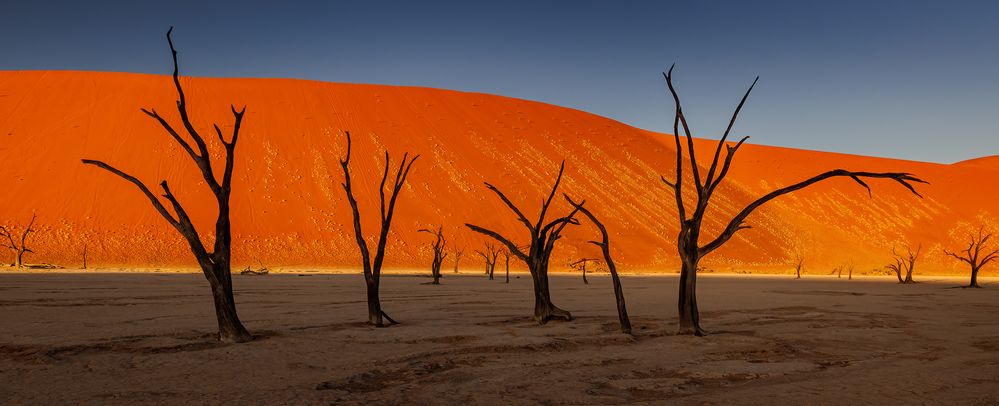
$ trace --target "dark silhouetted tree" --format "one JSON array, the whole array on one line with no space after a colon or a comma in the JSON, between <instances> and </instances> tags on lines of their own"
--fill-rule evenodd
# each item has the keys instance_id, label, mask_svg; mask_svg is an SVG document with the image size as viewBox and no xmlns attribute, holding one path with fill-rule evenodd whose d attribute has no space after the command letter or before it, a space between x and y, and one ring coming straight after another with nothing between
<instances>
[{"instance_id":1,"label":"dark silhouetted tree","mask_svg":"<svg viewBox=\"0 0 999 406\"><path fill-rule=\"evenodd\" d=\"M577 203L572 200L568 195L563 194L564 198L574 207L582 213L597 227L601 234L601 240L597 241L588 241L601 249L606 264L611 276L613 284L617 308L622 332L626 334L631 334L632 329L627 311L623 289L615 264L611 256L609 246L609 236L605 226L601 223L591 211L584 207L583 202Z\"/></svg>"},{"instance_id":2,"label":"dark silhouetted tree","mask_svg":"<svg viewBox=\"0 0 999 406\"><path fill-rule=\"evenodd\" d=\"M489 183L485 183L488 189L495 193L516 216L528 231L529 243L523 246L528 248L526 253L508 238L503 236L496 232L476 225L465 224L472 230L493 238L506 246L511 253L526 264L531 274L534 290L535 301L534 318L542 325L553 319L572 320L571 314L567 311L559 308L552 303L550 296L548 272L550 257L556 241L561 238L561 233L567 224L580 224L574 217L578 209L572 210L568 215L546 222L546 215L561 181L564 170L563 160L553 186L546 200L542 201L541 209L537 221L533 223L498 189Z\"/></svg>"},{"instance_id":3,"label":"dark silhouetted tree","mask_svg":"<svg viewBox=\"0 0 999 406\"><path fill-rule=\"evenodd\" d=\"M486 264L485 273L488 276L489 280L493 280L495 268L498 256L500 255L501 249L487 242L485 244L484 251L476 251L476 253L483 257Z\"/></svg>"},{"instance_id":4,"label":"dark silhouetted tree","mask_svg":"<svg viewBox=\"0 0 999 406\"><path fill-rule=\"evenodd\" d=\"M420 232L425 232L435 236L435 241L432 247L433 253L433 257L431 267L433 280L430 284L437 285L441 284L439 281L442 276L440 270L444 260L448 256L445 251L446 241L442 232L442 226L439 226L436 230L424 229L417 230Z\"/></svg>"},{"instance_id":5,"label":"dark silhouetted tree","mask_svg":"<svg viewBox=\"0 0 999 406\"><path fill-rule=\"evenodd\" d=\"M895 263L887 265L886 268L892 271L896 274L899 283L908 284L915 283L912 277L915 264L921 252L921 244L919 244L914 252L910 247L906 246L906 253L900 253L896 251L895 247L892 248L893 259Z\"/></svg>"},{"instance_id":6,"label":"dark silhouetted tree","mask_svg":"<svg viewBox=\"0 0 999 406\"><path fill-rule=\"evenodd\" d=\"M599 261L593 258L582 258L574 262L569 262L568 266L573 269L581 270L582 275L582 279L585 285L589 283L586 277L586 266L588 262L593 262L598 263Z\"/></svg>"},{"instance_id":7,"label":"dark silhouetted tree","mask_svg":"<svg viewBox=\"0 0 999 406\"><path fill-rule=\"evenodd\" d=\"M504 255L505 265L505 283L509 284L510 280L510 268L509 266L510 258L512 254L509 250L503 250L502 253Z\"/></svg>"},{"instance_id":8,"label":"dark silhouetted tree","mask_svg":"<svg viewBox=\"0 0 999 406\"><path fill-rule=\"evenodd\" d=\"M677 248L681 261L678 302L679 334L704 335L705 331L700 326L696 295L696 278L699 261L724 244L738 231L750 227L744 223L746 218L757 209L774 198L799 190L821 181L837 177L850 178L869 191L870 189L863 179L881 178L894 180L918 196L910 182L926 183L909 173L883 173L850 171L842 169L831 170L771 192L752 202L736 214L718 235L705 244L700 244L702 223L711 198L727 174L737 151L749 137L745 137L733 145L726 142L738 115L756 82L747 91L735 110L721 138L717 143L710 166L705 177L701 178L699 165L696 158L693 137L683 112L679 96L672 84L672 66L668 72L662 73L675 105L673 132L675 147L676 177L672 182L661 176L661 181L671 189L675 198L680 229L677 239ZM682 191L684 183L692 184L697 194L692 212L688 212ZM683 178L683 148L680 132L681 125L685 135L691 175L689 181ZM724 161L720 162L723 146L727 152Z\"/></svg>"},{"instance_id":9,"label":"dark silhouetted tree","mask_svg":"<svg viewBox=\"0 0 999 406\"><path fill-rule=\"evenodd\" d=\"M19 238L15 238L14 229L4 226L0 226L0 240L7 245L5 246L15 252L15 259L14 266L19 269L24 266L23 258L25 254L35 252L25 245L29 234L35 231L33 227L37 216L33 214L28 226L24 229Z\"/></svg>"},{"instance_id":10,"label":"dark silhouetted tree","mask_svg":"<svg viewBox=\"0 0 999 406\"><path fill-rule=\"evenodd\" d=\"M803 268L803 265L805 258L803 250L799 247L795 247L793 255L793 259L795 268L796 275L796 279L801 279L801 272Z\"/></svg>"},{"instance_id":11,"label":"dark silhouetted tree","mask_svg":"<svg viewBox=\"0 0 999 406\"><path fill-rule=\"evenodd\" d=\"M454 252L454 272L456 275L459 271L459 263L463 255L464 250L455 247Z\"/></svg>"},{"instance_id":12,"label":"dark silhouetted tree","mask_svg":"<svg viewBox=\"0 0 999 406\"><path fill-rule=\"evenodd\" d=\"M975 234L969 236L970 241L966 249L957 253L952 252L945 250L945 254L953 257L968 264L971 268L971 277L969 285L965 286L967 288L981 288L977 279L980 269L996 258L999 253L999 249L989 249L988 243L993 234L984 232L984 227L980 227L976 238Z\"/></svg>"},{"instance_id":13,"label":"dark silhouetted tree","mask_svg":"<svg viewBox=\"0 0 999 406\"><path fill-rule=\"evenodd\" d=\"M187 213L170 189L165 179L159 184L163 191L162 197L171 204L174 214L170 213L160 200L138 179L101 161L84 159L83 163L101 168L135 185L150 201L159 214L184 237L201 268L212 289L219 331L219 340L225 342L245 342L253 339L239 320L233 295L231 279L231 251L230 200L232 175L235 163L234 156L245 109L237 110L230 105L234 120L230 141L226 141L221 129L215 124L214 129L225 153L225 162L220 183L212 166L211 155L204 139L195 128L189 118L186 98L180 82L176 51L171 40L172 28L166 33L173 59L173 80L178 94L177 107L183 127L195 144L197 151L154 109L150 110L142 109L144 113L158 122L163 128L184 150L197 166L216 200L218 211L215 227L214 250L209 253Z\"/></svg>"},{"instance_id":14,"label":"dark silhouetted tree","mask_svg":"<svg viewBox=\"0 0 999 406\"><path fill-rule=\"evenodd\" d=\"M364 278L366 283L369 323L378 327L386 326L382 318L392 324L398 324L381 308L379 292L381 268L384 260L385 248L398 195L409 173L413 163L418 159L419 154L408 160L408 152L404 155L396 173L391 189L388 202L386 201L385 188L388 177L390 165L390 157L388 151L385 152L385 166L382 179L379 187L380 205L380 230L374 258L371 257L370 252L362 231L358 205L353 193L349 166L350 162L352 145L350 131L346 132L347 147L345 157L340 161L344 174L344 180L342 184L352 210L353 224L355 239L361 253Z\"/></svg>"},{"instance_id":15,"label":"dark silhouetted tree","mask_svg":"<svg viewBox=\"0 0 999 406\"><path fill-rule=\"evenodd\" d=\"M485 263L485 275L489 275L490 273L490 269L492 265L490 261L490 256L485 252L489 250L488 249L485 251L475 250L475 253L482 257Z\"/></svg>"}]
</instances>

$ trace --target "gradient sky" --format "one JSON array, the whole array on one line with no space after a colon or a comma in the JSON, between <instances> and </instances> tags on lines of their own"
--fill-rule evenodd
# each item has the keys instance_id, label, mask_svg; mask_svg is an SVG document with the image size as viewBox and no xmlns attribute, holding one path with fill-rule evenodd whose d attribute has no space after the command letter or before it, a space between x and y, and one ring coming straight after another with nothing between
<instances>
[{"instance_id":1,"label":"gradient sky","mask_svg":"<svg viewBox=\"0 0 999 406\"><path fill-rule=\"evenodd\" d=\"M730 2L713 1L651 2L526 1L384 2L377 1L245 2L73 2L23 1L4 4L0 20L0 70L39 69L118 71L168 74L171 67L163 33L173 24L183 75L223 77L287 77L329 81L426 86L504 95L573 107L654 131L672 131L672 104L665 93L660 71L676 61L675 78L696 137L717 137L742 93L756 75L762 76L735 129L754 143L947 163L999 152L999 2L844 1Z\"/></svg>"}]
</instances>

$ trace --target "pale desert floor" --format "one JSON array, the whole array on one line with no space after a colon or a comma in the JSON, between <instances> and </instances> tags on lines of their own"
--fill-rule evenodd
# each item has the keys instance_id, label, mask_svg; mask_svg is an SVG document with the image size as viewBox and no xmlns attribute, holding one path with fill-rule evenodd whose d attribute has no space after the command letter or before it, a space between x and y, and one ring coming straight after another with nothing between
<instances>
[{"instance_id":1,"label":"pale desert floor","mask_svg":"<svg viewBox=\"0 0 999 406\"><path fill-rule=\"evenodd\" d=\"M965 279L923 276L924 283L899 286L886 277L849 280L829 277L745 276L704 275L698 283L703 325L715 334L704 337L675 336L676 276L626 277L624 283L636 337L622 335L618 328L609 277L593 276L587 286L577 277L553 277L553 300L576 315L576 320L539 326L530 319L533 304L529 278L523 276L508 284L476 275L446 276L441 286L424 285L426 277L388 276L383 279L383 306L401 325L388 328L367 327L363 283L360 275L234 276L240 314L246 326L261 338L245 345L217 345L212 339L215 323L207 282L197 274L0 274L0 404L100 403L372 404L600 404L605 403L762 404L999 404L999 284L989 278L984 289L953 289Z\"/></svg>"}]
</instances>

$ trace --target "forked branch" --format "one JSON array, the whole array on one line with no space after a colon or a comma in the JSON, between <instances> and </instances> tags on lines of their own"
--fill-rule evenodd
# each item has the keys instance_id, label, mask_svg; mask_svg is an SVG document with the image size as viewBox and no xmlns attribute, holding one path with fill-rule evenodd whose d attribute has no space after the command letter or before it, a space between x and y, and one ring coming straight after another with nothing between
<instances>
[{"instance_id":1,"label":"forked branch","mask_svg":"<svg viewBox=\"0 0 999 406\"><path fill-rule=\"evenodd\" d=\"M749 228L744 222L749 215L764 204L775 198L804 188L824 180L837 177L849 177L862 186L870 193L870 187L860 179L866 178L877 179L890 179L899 183L915 195L921 198L922 197L915 189L911 183L929 183L908 173L885 173L848 171L843 169L836 169L820 174L808 179L774 191L767 194L748 205L733 218L719 236L700 249L700 256L708 254L725 243L740 229Z\"/></svg>"}]
</instances>

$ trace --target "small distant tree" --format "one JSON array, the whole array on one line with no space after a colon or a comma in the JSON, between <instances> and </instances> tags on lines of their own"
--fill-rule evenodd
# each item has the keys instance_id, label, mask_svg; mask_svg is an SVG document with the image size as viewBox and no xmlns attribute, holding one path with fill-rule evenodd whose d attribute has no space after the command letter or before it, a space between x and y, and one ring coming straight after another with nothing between
<instances>
[{"instance_id":1,"label":"small distant tree","mask_svg":"<svg viewBox=\"0 0 999 406\"><path fill-rule=\"evenodd\" d=\"M462 257L464 252L463 249L460 249L456 247L454 250L454 270L453 270L455 274L459 273L459 263Z\"/></svg>"},{"instance_id":2,"label":"small distant tree","mask_svg":"<svg viewBox=\"0 0 999 406\"><path fill-rule=\"evenodd\" d=\"M570 204L584 215L597 227L601 234L601 240L597 241L588 241L601 249L605 263L610 273L614 287L614 291L621 329L624 334L631 334L632 329L626 307L622 284L618 275L615 263L611 257L609 245L609 236L605 226L596 217L591 211L584 207L584 202L575 203L568 195L563 194L564 197Z\"/></svg>"},{"instance_id":3,"label":"small distant tree","mask_svg":"<svg viewBox=\"0 0 999 406\"><path fill-rule=\"evenodd\" d=\"M838 278L842 278L842 273L847 270L848 276L848 280L852 280L852 273L855 267L853 262L851 261L837 267L833 269L833 273L837 275Z\"/></svg>"},{"instance_id":4,"label":"small distant tree","mask_svg":"<svg viewBox=\"0 0 999 406\"><path fill-rule=\"evenodd\" d=\"M894 263L890 263L884 267L889 271L894 273L897 277L899 283L904 283L904 279L902 275L905 271L904 266L902 259L898 257L893 258Z\"/></svg>"},{"instance_id":5,"label":"small distant tree","mask_svg":"<svg viewBox=\"0 0 999 406\"><path fill-rule=\"evenodd\" d=\"M176 104L183 127L196 145L197 151L154 109L150 110L142 109L143 113L155 120L179 144L200 170L203 179L215 198L217 206L213 251L209 252L188 214L172 192L165 179L160 184L164 197L173 208L173 214L166 208L161 200L140 180L102 161L83 159L83 164L95 166L111 173L135 185L149 200L160 215L185 238L212 289L219 330L219 341L240 343L250 341L253 337L240 322L236 309L231 280L231 248L230 197L232 189L232 176L235 164L235 151L245 111L245 105L240 111L230 106L234 121L230 141L226 141L221 129L215 124L214 130L224 150L225 162L220 182L212 166L212 156L204 139L196 129L189 117L186 98L180 82L177 55L171 39L172 28L166 33L173 59L173 80L178 96Z\"/></svg>"},{"instance_id":6,"label":"small distant tree","mask_svg":"<svg viewBox=\"0 0 999 406\"><path fill-rule=\"evenodd\" d=\"M370 252L362 231L358 205L353 193L349 164L351 156L352 143L350 133L345 131L347 143L346 155L340 162L344 175L343 187L352 210L353 224L355 239L361 254L362 260L363 274L366 282L369 323L378 327L385 327L385 319L391 324L398 324L381 307L379 293L381 269L385 254L385 249L398 195L411 169L412 164L419 158L419 154L408 160L408 153L404 154L392 184L388 201L386 201L385 187L388 177L390 165L390 157L388 151L385 152L385 166L379 189L381 207L380 214L381 225L374 258L371 257Z\"/></svg>"},{"instance_id":7,"label":"small distant tree","mask_svg":"<svg viewBox=\"0 0 999 406\"><path fill-rule=\"evenodd\" d=\"M15 238L14 229L4 226L0 226L0 241L15 253L15 259L14 266L20 270L23 266L23 258L25 254L35 252L25 244L30 233L34 232L33 226L37 216L33 214L28 226L24 229L19 238Z\"/></svg>"},{"instance_id":8,"label":"small distant tree","mask_svg":"<svg viewBox=\"0 0 999 406\"><path fill-rule=\"evenodd\" d=\"M851 179L870 192L870 188L863 179L889 179L899 183L914 194L918 195L910 182L926 183L911 174L905 173L891 173L861 172L838 169L825 172L799 182L775 190L751 202L731 219L721 232L706 244L700 244L703 221L713 195L728 173L735 155L748 136L733 145L726 142L740 111L757 81L751 85L736 108L725 131L717 144L705 178L699 174L701 167L697 161L692 133L682 110L679 95L672 84L672 67L663 75L675 105L673 136L675 143L676 178L671 181L662 176L661 181L672 190L677 210L680 230L677 239L677 248L681 261L681 267L678 300L679 334L705 335L705 331L700 326L696 295L696 277L699 261L731 239L739 231L750 227L745 224L747 217L757 209L777 197L791 193L827 179L842 177ZM696 202L692 212L688 214L682 190L684 184L692 184L696 192ZM683 174L683 148L680 131L681 124L685 136L691 179L685 180ZM723 146L726 151L725 161L720 161Z\"/></svg>"},{"instance_id":9,"label":"small distant tree","mask_svg":"<svg viewBox=\"0 0 999 406\"><path fill-rule=\"evenodd\" d=\"M899 283L906 284L915 283L912 277L915 264L920 254L921 248L921 244L919 244L914 252L910 247L906 246L906 253L901 253L897 252L894 246L892 249L894 264L887 265L886 268L895 273Z\"/></svg>"},{"instance_id":10,"label":"small distant tree","mask_svg":"<svg viewBox=\"0 0 999 406\"><path fill-rule=\"evenodd\" d=\"M968 264L971 268L971 277L969 285L965 286L967 288L982 288L978 283L977 277L980 269L996 258L999 253L999 249L991 249L988 244L992 234L984 232L984 226L978 230L977 237L974 234L969 236L970 241L966 249L956 253L945 250L945 254L948 255Z\"/></svg>"},{"instance_id":11,"label":"small distant tree","mask_svg":"<svg viewBox=\"0 0 999 406\"><path fill-rule=\"evenodd\" d=\"M494 274L496 265L498 261L498 256L504 251L498 247L493 248L491 251L491 264L489 274L489 280L494 280Z\"/></svg>"},{"instance_id":12,"label":"small distant tree","mask_svg":"<svg viewBox=\"0 0 999 406\"><path fill-rule=\"evenodd\" d=\"M564 170L564 160L560 166L557 177L547 199L543 200L537 221L532 223L517 206L512 203L500 190L486 182L487 188L496 194L515 215L528 231L529 243L524 245L528 248L526 253L508 238L496 232L476 225L465 224L472 230L490 237L505 245L514 256L525 262L531 274L534 287L535 300L534 319L542 325L553 319L572 320L571 314L553 304L550 296L548 272L550 257L556 241L561 238L562 231L569 224L580 224L574 217L578 210L572 210L568 215L546 222L546 215L560 183Z\"/></svg>"},{"instance_id":13,"label":"small distant tree","mask_svg":"<svg viewBox=\"0 0 999 406\"><path fill-rule=\"evenodd\" d=\"M502 253L504 255L505 265L505 283L509 284L510 280L510 272L509 274L510 269L509 264L511 255L512 255L510 251L508 250L503 250Z\"/></svg>"},{"instance_id":14,"label":"small distant tree","mask_svg":"<svg viewBox=\"0 0 999 406\"><path fill-rule=\"evenodd\" d=\"M591 258L582 258L574 262L569 262L568 266L573 269L581 270L582 275L582 279L585 285L589 283L586 277L586 266L588 262L600 263L597 259Z\"/></svg>"},{"instance_id":15,"label":"small distant tree","mask_svg":"<svg viewBox=\"0 0 999 406\"><path fill-rule=\"evenodd\" d=\"M475 253L483 258L485 265L485 275L489 275L491 271L490 270L492 264L490 260L490 255L486 252L488 252L488 248L485 250L487 251L475 250Z\"/></svg>"},{"instance_id":16,"label":"small distant tree","mask_svg":"<svg viewBox=\"0 0 999 406\"><path fill-rule=\"evenodd\" d=\"M801 279L801 271L802 271L805 258L804 250L799 246L795 246L793 253L793 258L796 275L796 279Z\"/></svg>"},{"instance_id":17,"label":"small distant tree","mask_svg":"<svg viewBox=\"0 0 999 406\"><path fill-rule=\"evenodd\" d=\"M497 259L501 252L501 249L492 244L487 242L484 247L484 251L476 251L476 253L483 257L486 264L485 271L485 275L487 275L490 281L494 279L494 273Z\"/></svg>"},{"instance_id":18,"label":"small distant tree","mask_svg":"<svg viewBox=\"0 0 999 406\"><path fill-rule=\"evenodd\" d=\"M446 240L445 239L442 232L442 226L439 226L436 231L428 229L420 229L419 232L424 232L435 235L435 241L432 247L434 257L433 258L431 267L433 280L430 284L437 285L441 284L439 281L442 276L440 270L442 264L447 255L445 251Z\"/></svg>"}]
</instances>

